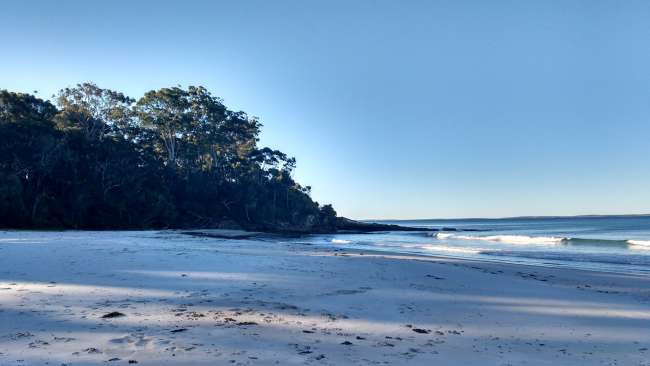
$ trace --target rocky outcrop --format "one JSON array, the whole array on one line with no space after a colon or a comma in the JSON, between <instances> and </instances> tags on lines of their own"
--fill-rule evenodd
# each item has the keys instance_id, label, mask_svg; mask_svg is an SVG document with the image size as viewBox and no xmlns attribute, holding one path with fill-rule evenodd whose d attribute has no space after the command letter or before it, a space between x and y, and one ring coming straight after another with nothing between
<instances>
[{"instance_id":1,"label":"rocky outcrop","mask_svg":"<svg viewBox=\"0 0 650 366\"><path fill-rule=\"evenodd\" d=\"M364 233L386 231L400 231L404 232L427 231L437 231L439 229L410 227L389 224L369 223L357 221L342 217L338 217L335 226L336 228L335 233Z\"/></svg>"}]
</instances>

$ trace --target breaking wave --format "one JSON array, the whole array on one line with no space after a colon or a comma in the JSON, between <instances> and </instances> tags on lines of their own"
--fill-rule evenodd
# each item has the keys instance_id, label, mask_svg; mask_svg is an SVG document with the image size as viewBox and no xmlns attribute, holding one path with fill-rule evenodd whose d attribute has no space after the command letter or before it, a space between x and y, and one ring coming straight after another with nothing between
<instances>
[{"instance_id":1,"label":"breaking wave","mask_svg":"<svg viewBox=\"0 0 650 366\"><path fill-rule=\"evenodd\" d=\"M472 240L485 241L498 242L510 244L560 244L570 239L567 238L559 237L536 237L521 235L500 235L482 236L460 235L445 233L435 233L435 238L443 240L447 239L460 240Z\"/></svg>"},{"instance_id":2,"label":"breaking wave","mask_svg":"<svg viewBox=\"0 0 650 366\"><path fill-rule=\"evenodd\" d=\"M432 236L440 240L461 240L482 241L495 242L507 244L532 245L571 245L578 246L582 245L601 246L614 246L640 250L650 250L650 240L642 240L632 239L628 240L606 239L584 238L559 237L545 236L507 235L478 236L468 235L462 235L447 233L435 233Z\"/></svg>"},{"instance_id":3,"label":"breaking wave","mask_svg":"<svg viewBox=\"0 0 650 366\"><path fill-rule=\"evenodd\" d=\"M421 248L429 251L442 252L450 253L473 254L480 254L482 251L482 249L462 247L458 247L439 245L426 245Z\"/></svg>"},{"instance_id":4,"label":"breaking wave","mask_svg":"<svg viewBox=\"0 0 650 366\"><path fill-rule=\"evenodd\" d=\"M627 242L630 246L631 249L644 250L650 250L650 240L627 240Z\"/></svg>"}]
</instances>

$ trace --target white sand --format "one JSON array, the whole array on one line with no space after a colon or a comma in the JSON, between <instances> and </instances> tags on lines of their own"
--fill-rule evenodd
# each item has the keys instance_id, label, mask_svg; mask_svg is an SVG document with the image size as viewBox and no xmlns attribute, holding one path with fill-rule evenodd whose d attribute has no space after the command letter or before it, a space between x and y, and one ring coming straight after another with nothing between
<instances>
[{"instance_id":1,"label":"white sand","mask_svg":"<svg viewBox=\"0 0 650 366\"><path fill-rule=\"evenodd\" d=\"M0 365L96 365L136 363L144 365L253 365L282 364L341 365L345 364L446 365L650 365L650 277L465 261L358 253L269 240L197 238L171 232L0 232ZM102 320L103 315L117 310L123 317Z\"/></svg>"}]
</instances>

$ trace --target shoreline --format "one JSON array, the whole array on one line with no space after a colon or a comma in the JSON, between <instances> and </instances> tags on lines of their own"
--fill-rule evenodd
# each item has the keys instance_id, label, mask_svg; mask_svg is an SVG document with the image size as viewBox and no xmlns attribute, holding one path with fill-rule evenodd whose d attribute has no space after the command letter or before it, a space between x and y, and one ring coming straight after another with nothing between
<instances>
[{"instance_id":1,"label":"shoreline","mask_svg":"<svg viewBox=\"0 0 650 366\"><path fill-rule=\"evenodd\" d=\"M524 267L552 269L574 271L581 271L604 275L609 274L628 275L636 277L650 277L650 270L646 271L603 269L591 268L566 265L566 266L553 263L529 263L510 261L500 259L478 258L472 258L448 255L449 256L434 254L429 255L414 253L405 253L397 251L387 250L386 251L369 249L367 250L355 248L341 247L339 249L354 253L371 253L375 255L390 258L409 260L428 261L456 261L481 264L494 264L508 266L520 266ZM324 244L322 247L326 247Z\"/></svg>"},{"instance_id":2,"label":"shoreline","mask_svg":"<svg viewBox=\"0 0 650 366\"><path fill-rule=\"evenodd\" d=\"M259 239L264 240L278 240L323 235L374 234L377 232L357 232L351 233L347 232L329 233L299 233L253 231L238 229L153 229L141 230L137 229L109 230L63 229L44 229L40 230L28 229L0 229L0 233L28 233L32 232L45 233L99 233L116 232L120 233L165 232L190 236L216 239L251 240ZM602 264L598 262L569 261L554 263L546 262L548 263L520 260L522 261L492 258L476 258L439 254L424 254L404 252L388 249L384 250L372 249L364 249L342 246L338 244L324 244L309 244L327 249L330 245L334 248L343 249L351 252L372 253L380 255L409 257L426 259L431 258L442 260L456 260L483 263L492 263L508 265L516 265L556 269L562 269L602 273L625 274L644 276L650 276L650 270L633 269L618 269L614 267L627 266L623 264L614 263L610 268L592 268L572 265L573 263ZM430 229L425 229L405 227L412 232L435 232L442 231L442 228ZM458 232L473 232L482 230L467 230L450 228L443 229ZM634 216L632 215L620 215L624 216ZM612 264L605 262L604 264Z\"/></svg>"},{"instance_id":3,"label":"shoreline","mask_svg":"<svg viewBox=\"0 0 650 366\"><path fill-rule=\"evenodd\" d=\"M279 233L233 229L153 229L143 230L135 229L113 230L59 229L45 229L41 230L27 229L0 229L0 233L106 233L110 232L125 233L169 233L215 239L249 240L262 239L289 239L303 236L320 235L337 235L350 233L321 233L296 235L286 235ZM408 253L392 250L362 249L342 246L335 244L310 244L304 244L324 249L333 248L350 252L363 253L371 253L382 256L418 260L454 260L490 264L499 264L529 267L537 267L562 270L570 270L591 272L605 274L628 274L634 276L650 276L650 272L623 271L611 270L557 265L553 263L546 264L542 263L528 263L486 258L472 258L449 255ZM620 215L624 216L635 216L633 215ZM462 233L463 230L456 230ZM373 231L366 234L373 234Z\"/></svg>"},{"instance_id":4,"label":"shoreline","mask_svg":"<svg viewBox=\"0 0 650 366\"><path fill-rule=\"evenodd\" d=\"M573 365L596 364L642 365L650 354L650 280L649 276L426 256L396 254L301 244L272 237L268 240L195 237L169 231L125 232L0 232L0 365L58 364L83 365L128 364L130 360L144 365L225 364L246 365L305 364L318 365L365 364L452 365ZM112 318L101 318L113 312L125 315Z\"/></svg>"}]
</instances>

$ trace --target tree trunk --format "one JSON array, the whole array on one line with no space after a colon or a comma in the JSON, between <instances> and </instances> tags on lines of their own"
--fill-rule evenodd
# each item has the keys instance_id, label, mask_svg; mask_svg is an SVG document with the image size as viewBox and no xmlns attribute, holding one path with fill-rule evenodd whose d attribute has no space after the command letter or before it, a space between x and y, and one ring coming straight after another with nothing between
<instances>
[{"instance_id":1,"label":"tree trunk","mask_svg":"<svg viewBox=\"0 0 650 366\"><path fill-rule=\"evenodd\" d=\"M34 225L38 207L42 198L42 194L37 194L33 203L31 213L31 219L32 225Z\"/></svg>"}]
</instances>

